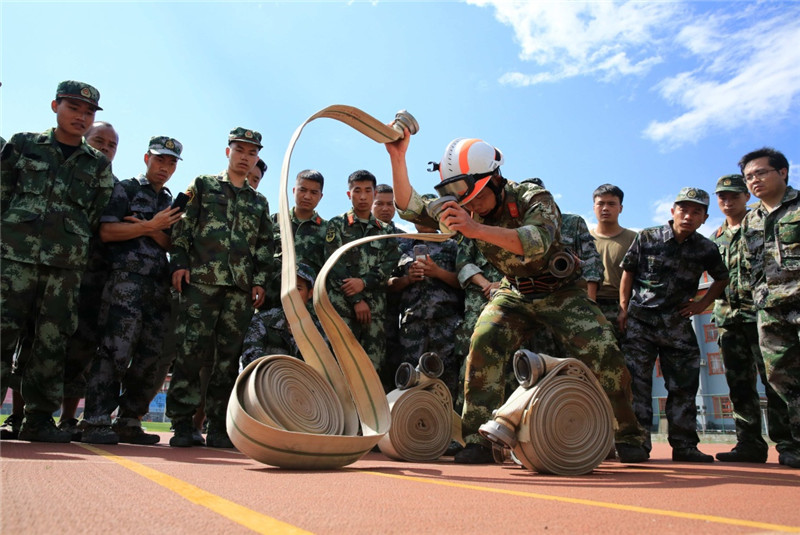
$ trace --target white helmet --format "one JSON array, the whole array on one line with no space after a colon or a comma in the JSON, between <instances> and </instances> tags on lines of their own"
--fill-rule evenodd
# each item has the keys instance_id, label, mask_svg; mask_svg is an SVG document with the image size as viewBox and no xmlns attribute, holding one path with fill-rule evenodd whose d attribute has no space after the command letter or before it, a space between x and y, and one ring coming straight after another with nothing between
<instances>
[{"instance_id":1,"label":"white helmet","mask_svg":"<svg viewBox=\"0 0 800 535\"><path fill-rule=\"evenodd\" d=\"M489 182L493 173L504 163L503 155L500 151L482 140L474 138L459 138L450 142L438 167L441 179L440 185L435 186L440 195L451 195L455 196L459 204L463 205L471 201Z\"/></svg>"}]
</instances>

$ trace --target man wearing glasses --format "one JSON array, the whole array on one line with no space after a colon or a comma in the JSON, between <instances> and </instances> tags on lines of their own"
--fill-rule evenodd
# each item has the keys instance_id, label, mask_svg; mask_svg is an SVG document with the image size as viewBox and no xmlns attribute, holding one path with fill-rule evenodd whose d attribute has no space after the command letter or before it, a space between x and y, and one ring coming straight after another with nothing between
<instances>
[{"instance_id":1,"label":"man wearing glasses","mask_svg":"<svg viewBox=\"0 0 800 535\"><path fill-rule=\"evenodd\" d=\"M771 148L764 148L745 154L739 164L749 190L759 201L742 222L742 249L744 261L742 280L749 283L757 313L759 341L770 384L787 403L793 446L784 448L779 455L779 463L794 468L800 468L800 197L797 190L788 185L789 165L785 155Z\"/></svg>"}]
</instances>

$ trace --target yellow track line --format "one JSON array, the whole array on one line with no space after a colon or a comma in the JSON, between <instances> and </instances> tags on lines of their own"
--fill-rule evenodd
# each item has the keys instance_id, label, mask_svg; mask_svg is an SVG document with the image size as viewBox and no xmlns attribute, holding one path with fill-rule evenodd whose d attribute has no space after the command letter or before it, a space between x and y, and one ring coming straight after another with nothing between
<instances>
[{"instance_id":1,"label":"yellow track line","mask_svg":"<svg viewBox=\"0 0 800 535\"><path fill-rule=\"evenodd\" d=\"M307 534L311 533L257 512L213 494L179 479L150 468L146 466L95 447L80 442L78 445L94 453L102 456L152 481L190 501L258 533L265 534Z\"/></svg>"},{"instance_id":2,"label":"yellow track line","mask_svg":"<svg viewBox=\"0 0 800 535\"><path fill-rule=\"evenodd\" d=\"M651 508L576 498L572 498L527 492L494 488L467 484L436 480L413 476L408 476L369 471L358 471L364 473L391 478L464 489L529 498L598 507L639 513L710 522L738 526L756 528L766 530L788 532L800 532L800 527L794 526L788 526L708 515Z\"/></svg>"}]
</instances>

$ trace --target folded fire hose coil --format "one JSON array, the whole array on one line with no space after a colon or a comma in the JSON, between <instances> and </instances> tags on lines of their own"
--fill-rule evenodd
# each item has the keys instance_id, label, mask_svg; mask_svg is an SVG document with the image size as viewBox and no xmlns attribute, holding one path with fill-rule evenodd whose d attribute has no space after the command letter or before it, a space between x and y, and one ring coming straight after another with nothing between
<instances>
[{"instance_id":1,"label":"folded fire hose coil","mask_svg":"<svg viewBox=\"0 0 800 535\"><path fill-rule=\"evenodd\" d=\"M480 433L490 440L511 449L523 466L537 472L561 475L582 475L590 472L602 462L613 445L614 421L611 405L597 380L586 365L575 359L559 359L522 350L515 355L515 371L518 367L517 358L528 359L519 367L542 371L539 377L529 389L521 385L503 406L495 412L494 419L481 427Z\"/></svg>"},{"instance_id":2,"label":"folded fire hose coil","mask_svg":"<svg viewBox=\"0 0 800 535\"><path fill-rule=\"evenodd\" d=\"M448 388L438 377L444 371L441 361L435 353L425 353L420 358L419 365L415 368L406 362L399 367L396 377L397 388L386 396L390 407L392 424L389 431L378 443L380 450L391 459L409 461L425 461L438 459L446 450L454 437L453 429L454 417L461 421L453 411L452 397Z\"/></svg>"},{"instance_id":3,"label":"folded fire hose coil","mask_svg":"<svg viewBox=\"0 0 800 535\"><path fill-rule=\"evenodd\" d=\"M304 127L315 119L328 118L339 120L379 143L387 143L401 138L403 133L350 106L334 105L312 115L295 131L285 154L281 173L278 220L281 230L282 263L281 270L281 300L290 328L304 360L286 366L286 356L265 356L253 362L239 375L229 400L226 424L229 437L239 451L259 462L284 468L311 469L338 468L354 462L370 451L389 430L391 419L388 402L379 378L369 358L343 320L337 314L326 293L326 281L330 269L347 250L370 241L395 237L387 235L374 236L354 241L334 252L321 269L314 287L314 307L333 350L333 354L317 329L296 288L296 260L287 192L291 154ZM411 114L399 112L395 121L408 127L412 135L419 129ZM443 241L450 236L439 234L404 234L403 237ZM282 382L290 383L287 387L275 386ZM324 404L330 411L323 412Z\"/></svg>"}]
</instances>

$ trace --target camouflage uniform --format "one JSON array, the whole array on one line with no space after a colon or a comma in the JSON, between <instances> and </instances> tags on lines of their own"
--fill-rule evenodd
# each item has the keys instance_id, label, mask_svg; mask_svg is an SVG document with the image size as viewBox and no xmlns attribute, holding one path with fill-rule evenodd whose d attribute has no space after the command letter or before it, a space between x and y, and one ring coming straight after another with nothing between
<instances>
[{"instance_id":1,"label":"camouflage uniform","mask_svg":"<svg viewBox=\"0 0 800 535\"><path fill-rule=\"evenodd\" d=\"M491 412L503 402L505 382L504 371L507 360L535 328L550 327L559 343L570 350L567 356L578 358L591 368L610 399L618 424L615 441L640 447L644 437L630 404L630 377L609 325L596 305L588 299L578 272L564 279L556 279L546 269L553 253L564 249L560 240L560 212L549 191L535 185L509 182L504 186L505 198L494 214L483 220L484 224L516 230L526 255L517 255L496 245L478 240L474 241L486 259L504 274L503 282L481 314L474 331L467 363L465 398L462 419L464 436L468 443L486 443L477 433L478 427L491 418ZM435 225L418 193L413 192L407 209L400 215L429 225Z\"/></svg>"},{"instance_id":2,"label":"camouflage uniform","mask_svg":"<svg viewBox=\"0 0 800 535\"><path fill-rule=\"evenodd\" d=\"M466 370L466 358L469 352L471 338L476 324L481 313L489 300L478 286L469 280L474 276L480 274L490 282L499 282L503 277L499 270L485 259L473 240L459 235L457 239L458 247L456 263L459 282L464 290L464 309L463 320L456 331L454 351L458 357L460 364L458 394L455 398L454 408L459 412L463 406L463 389Z\"/></svg>"},{"instance_id":3,"label":"camouflage uniform","mask_svg":"<svg viewBox=\"0 0 800 535\"><path fill-rule=\"evenodd\" d=\"M350 250L340 258L329 274L328 281L328 291L331 302L369 356L379 375L385 362L386 342L383 331L385 326L387 284L389 276L399 260L399 251L394 240L376 240ZM346 213L333 218L329 221L326 233L326 257L330 256L341 246L366 236L388 234L386 225L370 214L368 219L359 219L352 209ZM359 277L365 282L365 289L358 294L348 297L339 291L344 279ZM353 306L362 299L370 306L371 322L365 325L356 320Z\"/></svg>"},{"instance_id":4,"label":"camouflage uniform","mask_svg":"<svg viewBox=\"0 0 800 535\"><path fill-rule=\"evenodd\" d=\"M21 392L26 401L26 414L50 415L60 407L63 393L67 341L77 328L77 303L82 273L88 262L90 237L98 228L100 216L110 197L114 182L109 161L84 141L66 159L55 137L55 128L42 133L18 133L2 149L0 207L2 214L2 304L2 352L0 376L5 380L10 374L13 355L19 339L35 324L31 357L22 373ZM2 396L7 393L3 384Z\"/></svg>"},{"instance_id":5,"label":"camouflage uniform","mask_svg":"<svg viewBox=\"0 0 800 535\"><path fill-rule=\"evenodd\" d=\"M444 366L444 371L441 378L456 399L461 358L455 351L455 339L454 335L461 323L463 315L463 296L461 291L452 287L440 280L427 277L420 281L410 284L400 294L400 307L401 313L399 335L399 343L404 361L416 366L422 354L430 351L438 354ZM402 255L395 276L407 275L409 267L414 262L413 245L424 244L428 246L430 258L441 268L454 273L458 245L452 238L444 242L439 243L416 240L404 240L401 251Z\"/></svg>"},{"instance_id":6,"label":"camouflage uniform","mask_svg":"<svg viewBox=\"0 0 800 535\"><path fill-rule=\"evenodd\" d=\"M716 280L728 279L728 273L715 244L695 231L681 243L674 238L672 220L666 225L644 229L639 233L623 259L622 268L634 275L625 336L622 349L632 376L633 406L640 423L649 430L653 420L652 380L653 367L658 356L668 394L665 411L669 425L669 443L675 449L695 447L700 441L696 431L696 409L695 398L699 385L700 353L691 320L680 315L680 306L696 296L700 276L706 271ZM651 448L648 431L647 450Z\"/></svg>"},{"instance_id":7,"label":"camouflage uniform","mask_svg":"<svg viewBox=\"0 0 800 535\"><path fill-rule=\"evenodd\" d=\"M383 334L386 341L386 361L381 376L384 386L390 389L393 388L395 373L400 363L404 361L404 352L400 344L400 338L401 293L387 292L386 297L386 315ZM393 220L386 224L388 234L405 234L405 231L397 227ZM399 250L411 240L404 238L398 238L395 242Z\"/></svg>"},{"instance_id":8,"label":"camouflage uniform","mask_svg":"<svg viewBox=\"0 0 800 535\"><path fill-rule=\"evenodd\" d=\"M761 375L768 403L768 430L770 438L776 442L778 451L783 451L792 444L791 433L788 423L788 413L786 404L769 384L759 345L756 316L751 294L741 289L740 272L740 228L731 229L726 222L708 237L717 245L730 274L730 281L723 295L714 302L713 317L718 329L718 342L725 368L725 374L729 389L729 396L736 416L735 420L737 443L752 451L767 454L768 446L761 433L761 420L760 397L756 388L757 374Z\"/></svg>"},{"instance_id":9,"label":"camouflage uniform","mask_svg":"<svg viewBox=\"0 0 800 535\"><path fill-rule=\"evenodd\" d=\"M273 252L273 230L266 198L251 188L247 182L240 188L233 187L225 171L219 175L203 175L196 178L187 191L191 197L183 217L173 228L173 247L170 260L171 271L189 269L191 284L183 284L177 330L177 355L167 397L166 414L178 426L188 423L201 401L200 371L205 360L196 356L205 354L215 339L216 350L206 393L206 412L211 426L224 430L227 401L237 376L243 339L253 314L251 291L255 285L266 289L268 278L275 275Z\"/></svg>"},{"instance_id":10,"label":"camouflage uniform","mask_svg":"<svg viewBox=\"0 0 800 535\"><path fill-rule=\"evenodd\" d=\"M763 356L769 383L787 403L794 453L800 454L800 196L794 188L789 185L779 206L769 214L759 201L742 222L743 279L749 283L756 309L760 348Z\"/></svg>"},{"instance_id":11,"label":"camouflage uniform","mask_svg":"<svg viewBox=\"0 0 800 535\"><path fill-rule=\"evenodd\" d=\"M163 354L163 341L169 317L169 275L166 251L148 235L136 238L107 243L112 270L103 292L99 316L103 331L96 357L92 363L88 379L84 419L89 425L106 426L111 424L111 413L119 406L119 418L137 420L148 412L152 392L163 384L165 377L156 374L164 369L163 360L170 356ZM150 220L159 212L170 207L174 198L166 186L156 192L144 174L116 183L111 200L101 219L101 223L125 223L125 216L133 216L143 220Z\"/></svg>"},{"instance_id":12,"label":"camouflage uniform","mask_svg":"<svg viewBox=\"0 0 800 535\"><path fill-rule=\"evenodd\" d=\"M295 214L294 206L290 211L291 224L295 243L296 262L308 264L318 274L326 259L325 252L325 235L327 228L327 222L315 211L308 220L300 220ZM270 278L270 286L267 290L267 301L264 308L270 308L280 306L280 277ZM275 266L282 266L282 259L280 229L277 212L271 216L273 227L275 250Z\"/></svg>"},{"instance_id":13,"label":"camouflage uniform","mask_svg":"<svg viewBox=\"0 0 800 535\"><path fill-rule=\"evenodd\" d=\"M595 240L595 246L602 260L604 268L603 280L597 292L597 303L606 318L612 326L618 343L620 346L624 337L618 326L618 320L620 302L619 291L622 269L619 265L636 236L636 232L629 229L624 229L617 235L612 237L598 236L595 232L589 231Z\"/></svg>"},{"instance_id":14,"label":"camouflage uniform","mask_svg":"<svg viewBox=\"0 0 800 535\"><path fill-rule=\"evenodd\" d=\"M584 219L576 214L562 214L561 231L561 243L580 259L580 266L583 279L589 282L602 283L604 271L603 265L594 243L594 239L590 233ZM558 345L549 330L541 329L534 332L533 336L523 344L524 348L537 352L559 357L564 353L564 349ZM516 383L513 368L513 363L509 362L507 376L512 380L509 386L513 387Z\"/></svg>"}]
</instances>

